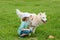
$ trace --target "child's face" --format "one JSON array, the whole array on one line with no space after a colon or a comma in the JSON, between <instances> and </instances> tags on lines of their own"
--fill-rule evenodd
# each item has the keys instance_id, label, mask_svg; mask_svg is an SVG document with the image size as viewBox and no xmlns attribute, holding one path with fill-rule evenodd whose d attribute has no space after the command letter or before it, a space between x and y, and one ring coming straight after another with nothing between
<instances>
[{"instance_id":1,"label":"child's face","mask_svg":"<svg viewBox=\"0 0 60 40\"><path fill-rule=\"evenodd\" d=\"M29 17L27 17L26 20L27 22L29 19Z\"/></svg>"}]
</instances>

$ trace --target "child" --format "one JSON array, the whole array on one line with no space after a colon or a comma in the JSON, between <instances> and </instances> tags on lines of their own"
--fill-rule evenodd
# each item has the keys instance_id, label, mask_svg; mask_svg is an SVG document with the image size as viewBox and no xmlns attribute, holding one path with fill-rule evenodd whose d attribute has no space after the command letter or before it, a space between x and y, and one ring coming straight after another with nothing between
<instances>
[{"instance_id":1,"label":"child","mask_svg":"<svg viewBox=\"0 0 60 40\"><path fill-rule=\"evenodd\" d=\"M21 37L25 37L25 36L30 34L28 33L31 33L33 31L28 28L29 24L28 19L29 21L29 17L24 17L23 19L22 17L22 22L19 28L18 29L18 35Z\"/></svg>"}]
</instances>

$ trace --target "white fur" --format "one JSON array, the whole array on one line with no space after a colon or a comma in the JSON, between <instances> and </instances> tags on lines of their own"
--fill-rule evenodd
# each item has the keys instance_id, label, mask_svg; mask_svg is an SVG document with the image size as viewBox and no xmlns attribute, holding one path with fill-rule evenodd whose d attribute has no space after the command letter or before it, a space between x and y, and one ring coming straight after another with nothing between
<instances>
[{"instance_id":1,"label":"white fur","mask_svg":"<svg viewBox=\"0 0 60 40\"><path fill-rule=\"evenodd\" d=\"M34 34L35 32L35 31L38 25L42 23L45 23L47 21L45 12L43 13L41 12L37 14L39 15L34 14L36 13L32 14L27 12L22 12L17 9L16 8L16 12L18 16L22 19L23 18L21 18L23 14L27 14L32 15L33 20L29 21L32 22L32 26L36 26L34 27L30 27L33 31ZM30 17L29 19L31 19Z\"/></svg>"}]
</instances>

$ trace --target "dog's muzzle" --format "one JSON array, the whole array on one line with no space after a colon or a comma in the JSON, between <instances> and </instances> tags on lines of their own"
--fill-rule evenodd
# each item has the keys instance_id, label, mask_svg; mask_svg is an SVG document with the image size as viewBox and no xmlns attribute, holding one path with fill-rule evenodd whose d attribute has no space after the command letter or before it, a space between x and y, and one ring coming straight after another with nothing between
<instances>
[{"instance_id":1,"label":"dog's muzzle","mask_svg":"<svg viewBox=\"0 0 60 40\"><path fill-rule=\"evenodd\" d=\"M40 20L44 23L48 22L47 21L46 19L46 21L42 20Z\"/></svg>"}]
</instances>

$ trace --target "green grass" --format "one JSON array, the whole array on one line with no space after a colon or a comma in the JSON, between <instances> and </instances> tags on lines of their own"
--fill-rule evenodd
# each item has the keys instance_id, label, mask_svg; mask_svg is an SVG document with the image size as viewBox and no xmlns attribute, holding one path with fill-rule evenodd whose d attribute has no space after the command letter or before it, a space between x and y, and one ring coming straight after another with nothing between
<instances>
[{"instance_id":1,"label":"green grass","mask_svg":"<svg viewBox=\"0 0 60 40\"><path fill-rule=\"evenodd\" d=\"M0 0L0 40L36 40L36 39L39 40L60 40L60 0ZM17 33L18 26L20 25L20 20L16 14L15 8L16 9L17 8L24 12L32 12L30 13L35 12L37 14L38 13L42 11L42 12L46 12L47 18L48 20L46 24L43 24L38 27L36 31L36 34L32 35L31 37L23 38L18 38ZM49 39L48 36L50 35L52 35L56 38L52 39ZM33 38L34 39L32 39L32 38Z\"/></svg>"}]
</instances>

